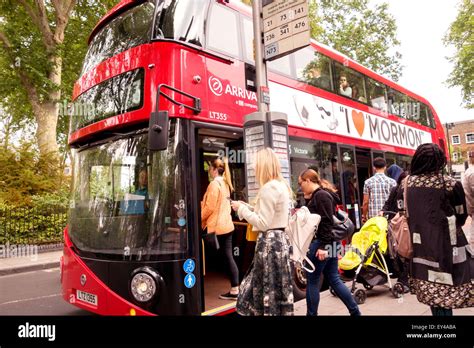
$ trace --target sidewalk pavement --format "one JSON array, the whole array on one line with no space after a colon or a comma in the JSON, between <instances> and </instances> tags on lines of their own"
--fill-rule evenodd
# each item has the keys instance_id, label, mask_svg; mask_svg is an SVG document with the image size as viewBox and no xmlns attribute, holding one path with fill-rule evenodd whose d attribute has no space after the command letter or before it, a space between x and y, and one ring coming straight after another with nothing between
<instances>
[{"instance_id":1,"label":"sidewalk pavement","mask_svg":"<svg viewBox=\"0 0 474 348\"><path fill-rule=\"evenodd\" d=\"M358 305L363 316L388 316L392 315L411 316L431 316L431 309L427 306L418 302L415 295L408 294L404 294L402 298L398 299L393 296L387 284L382 286L377 286L367 292L367 298L364 304ZM339 316L348 316L349 314L343 302L333 295L328 291L321 292L318 314L324 316L338 315ZM295 304L295 315L306 315L306 301L302 300ZM466 308L464 309L454 309L453 313L457 316L462 315L474 316L474 308ZM352 282L346 282L346 286L350 287ZM357 288L364 288L359 283ZM393 278L392 286L396 280Z\"/></svg>"},{"instance_id":2,"label":"sidewalk pavement","mask_svg":"<svg viewBox=\"0 0 474 348\"><path fill-rule=\"evenodd\" d=\"M367 298L365 303L359 306L363 315L411 315L415 316L424 315L432 315L429 307L418 302L415 295L405 294L402 298L398 299L393 296L387 284L382 286L378 286L367 292ZM62 251L39 253L30 257L5 258L0 260L0 276L44 269L59 267ZM328 291L321 292L319 311L319 315L349 315L343 303ZM295 304L295 315L306 315L306 303L304 299ZM465 309L454 309L454 315L474 315L474 308L467 308ZM471 222L469 217L464 229L469 239L468 233ZM346 286L350 286L352 282L346 282ZM357 288L364 288L359 283ZM470 238L472 243L474 238ZM395 283L395 279L392 279L393 283Z\"/></svg>"},{"instance_id":3,"label":"sidewalk pavement","mask_svg":"<svg viewBox=\"0 0 474 348\"><path fill-rule=\"evenodd\" d=\"M60 251L56 251L40 253L28 256L22 257L0 258L0 276L12 274L32 271L51 268L59 267L60 263L60 258L64 252L61 249Z\"/></svg>"}]
</instances>

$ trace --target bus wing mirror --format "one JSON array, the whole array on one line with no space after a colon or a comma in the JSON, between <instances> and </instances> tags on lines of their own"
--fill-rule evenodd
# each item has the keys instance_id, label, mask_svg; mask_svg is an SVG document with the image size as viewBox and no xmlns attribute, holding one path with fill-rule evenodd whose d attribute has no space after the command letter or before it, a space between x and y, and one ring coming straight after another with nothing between
<instances>
[{"instance_id":1,"label":"bus wing mirror","mask_svg":"<svg viewBox=\"0 0 474 348\"><path fill-rule=\"evenodd\" d=\"M166 150L168 146L169 130L169 115L168 111L160 111L158 112L152 112L150 116L149 126L148 143L148 147L150 151L159 151Z\"/></svg>"}]
</instances>

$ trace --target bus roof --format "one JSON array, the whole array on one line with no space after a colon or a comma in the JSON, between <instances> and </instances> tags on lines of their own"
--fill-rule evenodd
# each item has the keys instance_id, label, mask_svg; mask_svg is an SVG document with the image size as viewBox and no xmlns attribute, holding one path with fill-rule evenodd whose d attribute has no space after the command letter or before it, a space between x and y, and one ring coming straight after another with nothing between
<instances>
[{"instance_id":1,"label":"bus roof","mask_svg":"<svg viewBox=\"0 0 474 348\"><path fill-rule=\"evenodd\" d=\"M316 41L312 39L311 41L312 45L318 49L318 51L322 51L334 59L341 61L345 61L349 62L349 67L353 67L360 72L387 85L388 86L419 100L428 105L438 119L438 115L429 101L421 96L409 90L390 79L385 77L353 60L344 54L327 45ZM118 4L111 9L98 23L93 30L89 38L89 43L101 28L118 15L137 5L148 0L121 0ZM252 15L252 11L251 7L243 3L239 0L213 0L226 5L246 15L250 16Z\"/></svg>"},{"instance_id":2,"label":"bus roof","mask_svg":"<svg viewBox=\"0 0 474 348\"><path fill-rule=\"evenodd\" d=\"M108 22L118 15L124 12L130 8L138 4L145 2L145 0L121 0L118 4L113 7L105 16L103 16L94 28L89 37L88 42L89 44L100 29L105 26Z\"/></svg>"}]
</instances>

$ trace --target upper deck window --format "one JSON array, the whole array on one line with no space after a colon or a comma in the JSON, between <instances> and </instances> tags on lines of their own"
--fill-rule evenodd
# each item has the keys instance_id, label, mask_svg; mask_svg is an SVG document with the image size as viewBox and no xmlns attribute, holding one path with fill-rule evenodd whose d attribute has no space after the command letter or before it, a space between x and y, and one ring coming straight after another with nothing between
<instances>
[{"instance_id":1,"label":"upper deck window","mask_svg":"<svg viewBox=\"0 0 474 348\"><path fill-rule=\"evenodd\" d=\"M204 26L209 0L160 0L158 5L154 36L155 39L168 39L186 42L200 47L204 46Z\"/></svg>"},{"instance_id":2,"label":"upper deck window","mask_svg":"<svg viewBox=\"0 0 474 348\"><path fill-rule=\"evenodd\" d=\"M366 89L364 81L364 76L360 73L337 62L335 62L335 66L336 90L338 94L348 97L363 103L367 103Z\"/></svg>"},{"instance_id":3,"label":"upper deck window","mask_svg":"<svg viewBox=\"0 0 474 348\"><path fill-rule=\"evenodd\" d=\"M211 10L208 29L208 44L209 48L228 54L234 57L240 57L239 40L239 33L238 22L239 20L238 13L220 5L215 4Z\"/></svg>"},{"instance_id":4,"label":"upper deck window","mask_svg":"<svg viewBox=\"0 0 474 348\"><path fill-rule=\"evenodd\" d=\"M388 90L388 112L389 112L395 115L400 116L403 118L407 118L407 99L406 101L407 96L404 94L394 89L390 88Z\"/></svg>"},{"instance_id":5,"label":"upper deck window","mask_svg":"<svg viewBox=\"0 0 474 348\"><path fill-rule=\"evenodd\" d=\"M92 40L83 65L82 73L86 72L105 60L110 58L119 53L149 41L151 37L151 29L155 7L154 3L150 1L142 4L131 9L115 18L99 31Z\"/></svg>"},{"instance_id":6,"label":"upper deck window","mask_svg":"<svg viewBox=\"0 0 474 348\"><path fill-rule=\"evenodd\" d=\"M311 48L305 48L294 53L297 79L305 82L313 86L327 90L332 90L331 77L331 63L330 59Z\"/></svg>"},{"instance_id":7,"label":"upper deck window","mask_svg":"<svg viewBox=\"0 0 474 348\"><path fill-rule=\"evenodd\" d=\"M251 20L247 18L243 18L242 25L243 34L244 42L244 56L247 61L254 62L254 37L253 24Z\"/></svg>"},{"instance_id":8,"label":"upper deck window","mask_svg":"<svg viewBox=\"0 0 474 348\"><path fill-rule=\"evenodd\" d=\"M366 82L367 87L368 101L371 106L378 109L383 111L387 111L387 101L386 94L385 85L381 83L370 78L367 78Z\"/></svg>"},{"instance_id":9,"label":"upper deck window","mask_svg":"<svg viewBox=\"0 0 474 348\"><path fill-rule=\"evenodd\" d=\"M105 81L95 86L79 96L75 102L76 105L81 106L71 119L70 129L73 131L103 119L116 115L139 109L143 106L143 93L144 69L137 69L119 75Z\"/></svg>"}]
</instances>

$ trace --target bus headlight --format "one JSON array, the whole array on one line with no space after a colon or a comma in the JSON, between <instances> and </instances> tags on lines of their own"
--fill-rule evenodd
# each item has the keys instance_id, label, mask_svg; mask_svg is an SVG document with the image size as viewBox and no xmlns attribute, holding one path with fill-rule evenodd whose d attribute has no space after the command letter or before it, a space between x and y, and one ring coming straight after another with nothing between
<instances>
[{"instance_id":1,"label":"bus headlight","mask_svg":"<svg viewBox=\"0 0 474 348\"><path fill-rule=\"evenodd\" d=\"M141 303L145 303L151 301L157 293L159 289L159 281L158 281L161 277L154 270L149 267L145 267L135 270L132 274L132 278L130 284L130 289L133 296L135 300Z\"/></svg>"}]
</instances>

